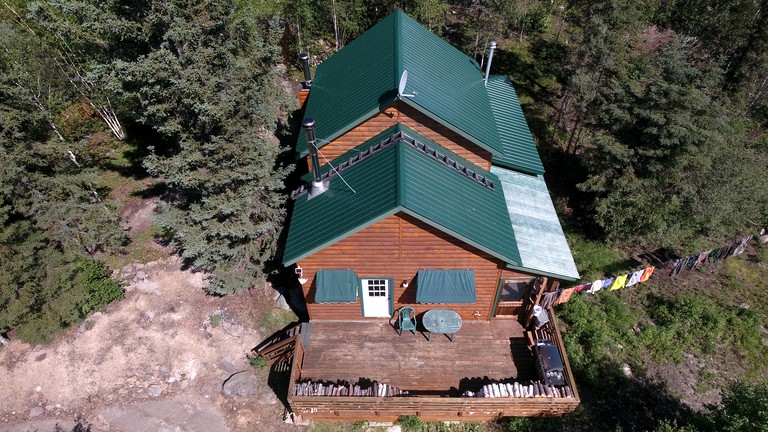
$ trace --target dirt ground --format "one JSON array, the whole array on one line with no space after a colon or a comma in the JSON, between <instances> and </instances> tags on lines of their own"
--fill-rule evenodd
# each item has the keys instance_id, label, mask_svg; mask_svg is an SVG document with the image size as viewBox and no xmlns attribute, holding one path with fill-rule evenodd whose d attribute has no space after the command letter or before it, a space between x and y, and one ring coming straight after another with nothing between
<instances>
[{"instance_id":1,"label":"dirt ground","mask_svg":"<svg viewBox=\"0 0 768 432\"><path fill-rule=\"evenodd\" d=\"M206 295L204 275L183 268L180 260L168 253L166 258L145 264L131 263L119 272L119 277L126 282L126 298L109 305L104 312L94 314L78 327L72 329L48 346L31 346L14 339L0 351L0 431L40 431L77 430L77 422L93 431L264 431L296 430L296 426L283 424L283 407L267 384L267 371L255 370L248 365L246 354L266 336L261 334L257 314L248 312L253 309L271 308L274 304L272 289L267 287L242 295L221 298ZM258 377L258 395L251 398L229 398L222 393L222 383L233 374L243 370L254 371ZM128 222L131 227L143 227L154 205L150 200L143 200ZM212 321L211 316L219 314L225 318Z\"/></svg>"}]
</instances>

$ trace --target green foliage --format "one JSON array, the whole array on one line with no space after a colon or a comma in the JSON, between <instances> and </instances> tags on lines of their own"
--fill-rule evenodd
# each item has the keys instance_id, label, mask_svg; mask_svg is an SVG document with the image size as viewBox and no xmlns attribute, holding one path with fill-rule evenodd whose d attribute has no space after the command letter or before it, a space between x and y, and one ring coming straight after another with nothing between
<instances>
[{"instance_id":1,"label":"green foliage","mask_svg":"<svg viewBox=\"0 0 768 432\"><path fill-rule=\"evenodd\" d=\"M211 327L216 328L220 325L221 325L222 319L222 315L217 313L210 316L209 320Z\"/></svg>"},{"instance_id":2,"label":"green foliage","mask_svg":"<svg viewBox=\"0 0 768 432\"><path fill-rule=\"evenodd\" d=\"M296 315L291 311L284 310L279 308L272 308L265 313L261 320L262 325L261 329L262 333L271 334L286 327L287 325L297 321Z\"/></svg>"},{"instance_id":3,"label":"green foliage","mask_svg":"<svg viewBox=\"0 0 768 432\"><path fill-rule=\"evenodd\" d=\"M74 284L85 292L85 298L81 308L82 315L84 316L93 311L99 309L113 301L123 297L124 291L121 285L110 277L109 270L100 262L93 260L86 260L80 262Z\"/></svg>"},{"instance_id":4,"label":"green foliage","mask_svg":"<svg viewBox=\"0 0 768 432\"><path fill-rule=\"evenodd\" d=\"M46 342L56 333L81 320L90 312L123 295L122 287L110 278L107 269L100 263L76 254L66 254L50 244L45 235L24 220L5 227L0 236L2 240L0 248L0 333L13 329L21 340L37 344Z\"/></svg>"},{"instance_id":5,"label":"green foliage","mask_svg":"<svg viewBox=\"0 0 768 432\"><path fill-rule=\"evenodd\" d=\"M578 269L582 280L592 280L603 277L604 275L617 273L631 267L633 263L625 258L624 254L621 253L612 248L604 241L592 240L571 231L566 233L566 237L575 261L579 267Z\"/></svg>"},{"instance_id":6,"label":"green foliage","mask_svg":"<svg viewBox=\"0 0 768 432\"><path fill-rule=\"evenodd\" d=\"M285 214L284 178L292 168L276 162L283 150L274 135L280 114L289 108L291 101L286 88L280 84L279 49L277 43L282 31L277 21L271 19L265 27L252 16L236 10L233 3L208 1L190 6L182 2L166 2L163 8L152 8L146 16L138 16L127 26L138 31L132 37L146 42L146 52L139 56L113 62L110 78L112 87L125 100L139 107L135 120L155 130L164 140L143 163L148 171L164 180L171 190L171 198L160 207L157 222L160 227L173 232L171 243L192 264L211 273L209 289L212 293L226 294L250 287L264 278L264 266L274 253ZM144 21L153 25L140 26Z\"/></svg>"},{"instance_id":7,"label":"green foliage","mask_svg":"<svg viewBox=\"0 0 768 432\"><path fill-rule=\"evenodd\" d=\"M417 416L409 415L398 417L396 424L401 425L406 432L419 432L423 430L426 424Z\"/></svg>"},{"instance_id":8,"label":"green foliage","mask_svg":"<svg viewBox=\"0 0 768 432\"><path fill-rule=\"evenodd\" d=\"M710 407L712 413L707 417L707 425L709 430L730 432L743 431L768 431L768 383L764 382L751 383L735 382L723 391L722 406L718 407Z\"/></svg>"},{"instance_id":9,"label":"green foliage","mask_svg":"<svg viewBox=\"0 0 768 432\"><path fill-rule=\"evenodd\" d=\"M258 369L265 369L267 366L267 361L261 356L257 354L251 354L253 355L248 355L248 361L251 367Z\"/></svg>"}]
</instances>

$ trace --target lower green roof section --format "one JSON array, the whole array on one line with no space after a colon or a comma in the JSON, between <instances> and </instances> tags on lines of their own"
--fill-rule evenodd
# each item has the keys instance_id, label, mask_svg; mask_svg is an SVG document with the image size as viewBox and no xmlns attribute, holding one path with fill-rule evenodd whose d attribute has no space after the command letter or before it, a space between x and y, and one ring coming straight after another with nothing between
<instances>
[{"instance_id":1,"label":"lower green roof section","mask_svg":"<svg viewBox=\"0 0 768 432\"><path fill-rule=\"evenodd\" d=\"M501 183L506 201L506 205L514 233L521 260L521 265L509 267L566 280L577 280L579 275L570 250L543 177L539 175L531 175L493 166L490 171L497 176Z\"/></svg>"},{"instance_id":2,"label":"lower green roof section","mask_svg":"<svg viewBox=\"0 0 768 432\"><path fill-rule=\"evenodd\" d=\"M475 276L473 270L419 270L417 274L416 285L417 290L416 299L417 303L435 303L439 304L448 303L476 303Z\"/></svg>"},{"instance_id":3,"label":"lower green roof section","mask_svg":"<svg viewBox=\"0 0 768 432\"><path fill-rule=\"evenodd\" d=\"M315 297L315 302L320 303L352 303L356 301L359 284L359 279L353 270L317 270L315 278L315 286L316 290Z\"/></svg>"},{"instance_id":4,"label":"lower green roof section","mask_svg":"<svg viewBox=\"0 0 768 432\"><path fill-rule=\"evenodd\" d=\"M511 81L506 75L490 76L486 87L496 125L503 150L503 155L494 155L493 164L533 174L544 174L544 168L528 125L522 111L518 97Z\"/></svg>"},{"instance_id":5,"label":"lower green roof section","mask_svg":"<svg viewBox=\"0 0 768 432\"><path fill-rule=\"evenodd\" d=\"M322 169L327 174L328 190L310 199L306 193L295 195L283 260L284 265L290 265L387 217L400 212L410 215L441 231L506 263L518 265L520 260L502 189L496 176L469 163L437 144L415 134L407 128L398 126L386 144L371 147L369 142L357 147L365 150L346 160L342 157L335 159L334 164L339 167L340 175ZM378 142L383 138L379 135L375 138Z\"/></svg>"}]
</instances>

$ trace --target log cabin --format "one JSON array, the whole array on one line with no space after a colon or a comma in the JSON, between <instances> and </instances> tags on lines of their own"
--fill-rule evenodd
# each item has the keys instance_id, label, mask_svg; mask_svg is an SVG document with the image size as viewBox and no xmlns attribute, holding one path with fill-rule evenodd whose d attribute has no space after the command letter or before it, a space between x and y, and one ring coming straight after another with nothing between
<instances>
[{"instance_id":1,"label":"log cabin","mask_svg":"<svg viewBox=\"0 0 768 432\"><path fill-rule=\"evenodd\" d=\"M262 345L259 352L271 362L282 363L292 371L287 398L293 415L317 419L391 421L402 415L416 415L426 420L485 420L508 416L562 415L574 411L580 400L551 305L560 281L573 281L579 277L544 178L544 169L510 78L489 75L492 53L484 76L479 64L398 10L317 66L315 77L310 77L304 54L305 80L299 94L306 132L296 142L296 158L306 161L309 172L303 185L293 192L283 264L294 269L307 303L309 321Z\"/></svg>"}]
</instances>

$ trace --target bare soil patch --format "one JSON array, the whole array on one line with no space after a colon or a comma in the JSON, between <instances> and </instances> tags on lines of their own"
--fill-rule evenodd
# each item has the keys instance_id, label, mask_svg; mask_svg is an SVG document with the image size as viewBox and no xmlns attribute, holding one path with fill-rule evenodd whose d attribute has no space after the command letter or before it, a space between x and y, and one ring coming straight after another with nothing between
<instances>
[{"instance_id":1,"label":"bare soil patch","mask_svg":"<svg viewBox=\"0 0 768 432\"><path fill-rule=\"evenodd\" d=\"M93 314L77 328L73 328L48 346L32 346L15 340L0 349L0 431L54 430L56 423L68 427L78 418L92 426L91 431L141 430L215 431L296 430L282 422L283 407L267 384L267 371L255 371L260 377L258 395L252 398L227 398L221 393L222 383L235 372L251 369L246 354L264 338L259 325L259 317L248 312L255 303L258 310L274 309L272 289L266 286L251 293L227 297L216 297L205 294L205 274L183 268L182 261L157 244L154 251L165 251L165 258L142 264L133 262L119 270L118 274L126 283L125 299L110 304L105 311ZM127 226L135 233L150 229L148 219L154 207L152 200L130 200L125 212ZM215 314L225 317L214 325L211 319Z\"/></svg>"}]
</instances>

